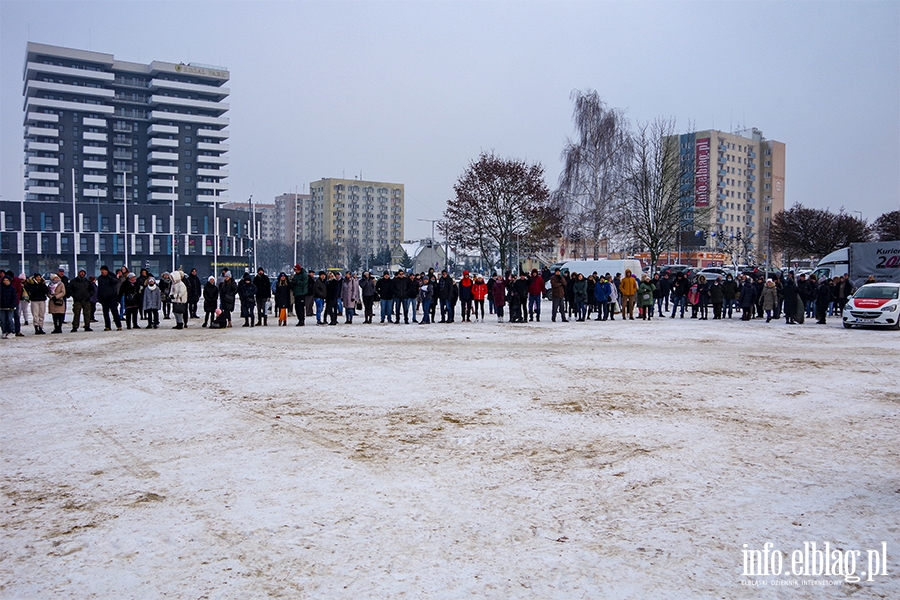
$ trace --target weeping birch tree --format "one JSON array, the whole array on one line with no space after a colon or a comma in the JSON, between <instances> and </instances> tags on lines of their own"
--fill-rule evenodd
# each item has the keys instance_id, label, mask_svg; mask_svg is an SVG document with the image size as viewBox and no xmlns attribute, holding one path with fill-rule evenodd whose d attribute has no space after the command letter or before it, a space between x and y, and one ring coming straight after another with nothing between
<instances>
[{"instance_id":1,"label":"weeping birch tree","mask_svg":"<svg viewBox=\"0 0 900 600\"><path fill-rule=\"evenodd\" d=\"M631 141L628 130L628 124L620 110L608 108L594 89L583 92L576 89L571 96L574 102L573 118L576 130L575 139L568 139L561 155L564 164L554 196L553 203L564 219L564 234L572 241L581 240L592 245L594 259L599 258L600 240L619 232L616 214L618 201L627 180L626 173L631 150Z\"/></svg>"}]
</instances>

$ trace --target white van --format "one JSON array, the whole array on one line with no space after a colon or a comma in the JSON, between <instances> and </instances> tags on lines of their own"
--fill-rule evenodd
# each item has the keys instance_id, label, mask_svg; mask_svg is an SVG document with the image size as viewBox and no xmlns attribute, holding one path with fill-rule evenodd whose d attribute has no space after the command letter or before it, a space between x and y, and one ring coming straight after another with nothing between
<instances>
[{"instance_id":1,"label":"white van","mask_svg":"<svg viewBox=\"0 0 900 600\"><path fill-rule=\"evenodd\" d=\"M623 259L619 260L609 259L600 259L598 260L577 260L567 261L555 264L550 267L552 273L557 267L564 271L567 270L571 273L580 273L587 277L596 271L600 276L609 273L614 276L616 273L625 274L626 269L630 269L632 273L639 277L641 276L643 269L640 260L634 259Z\"/></svg>"}]
</instances>

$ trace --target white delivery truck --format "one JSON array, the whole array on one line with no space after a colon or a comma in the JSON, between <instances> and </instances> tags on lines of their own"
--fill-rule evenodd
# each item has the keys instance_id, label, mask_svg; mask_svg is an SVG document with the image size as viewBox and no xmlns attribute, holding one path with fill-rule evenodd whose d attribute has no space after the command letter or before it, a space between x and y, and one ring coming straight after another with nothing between
<instances>
[{"instance_id":1,"label":"white delivery truck","mask_svg":"<svg viewBox=\"0 0 900 600\"><path fill-rule=\"evenodd\" d=\"M609 273L614 277L618 272L624 276L626 269L630 269L637 277L641 276L643 267L639 259L624 259L620 260L608 259L599 259L597 260L574 260L557 263L549 268L553 273L557 267L564 271L566 270L570 273L580 273L587 277L596 271L600 276Z\"/></svg>"},{"instance_id":2,"label":"white delivery truck","mask_svg":"<svg viewBox=\"0 0 900 600\"><path fill-rule=\"evenodd\" d=\"M879 282L891 282L900 283L900 241L889 241L887 242L853 243L848 247L837 250L823 257L813 272L818 279L836 277L849 274L851 281L855 287L862 285L871 274Z\"/></svg>"}]
</instances>

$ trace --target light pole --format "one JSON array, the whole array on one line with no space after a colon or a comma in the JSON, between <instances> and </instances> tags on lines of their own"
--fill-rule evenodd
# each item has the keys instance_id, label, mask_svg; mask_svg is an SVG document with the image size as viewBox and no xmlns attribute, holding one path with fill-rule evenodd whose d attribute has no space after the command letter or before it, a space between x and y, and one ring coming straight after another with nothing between
<instances>
[{"instance_id":1,"label":"light pole","mask_svg":"<svg viewBox=\"0 0 900 600\"><path fill-rule=\"evenodd\" d=\"M255 212L252 200L253 197L251 193L249 200L250 218L250 247L252 254L252 269L251 273L256 273L257 258L256 251L256 246L255 248L257 233L256 229Z\"/></svg>"},{"instance_id":2,"label":"light pole","mask_svg":"<svg viewBox=\"0 0 900 600\"><path fill-rule=\"evenodd\" d=\"M172 208L170 229L172 237L172 244L171 248L172 258L172 268L171 272L174 273L176 269L176 248L177 240L175 230L175 218L176 190L176 180L173 178L171 187L172 201Z\"/></svg>"},{"instance_id":3,"label":"light pole","mask_svg":"<svg viewBox=\"0 0 900 600\"><path fill-rule=\"evenodd\" d=\"M75 169L73 168L71 173L72 177L72 217L73 239L74 266L71 272L73 275L77 275L78 271L78 248L79 242L77 230L76 192L75 187L76 178L75 177Z\"/></svg>"},{"instance_id":4,"label":"light pole","mask_svg":"<svg viewBox=\"0 0 900 600\"><path fill-rule=\"evenodd\" d=\"M128 260L128 227L127 204L127 173L123 170L121 173L123 180L123 203L124 227L123 238L124 244L125 266L129 268L130 272L130 266Z\"/></svg>"},{"instance_id":5,"label":"light pole","mask_svg":"<svg viewBox=\"0 0 900 600\"><path fill-rule=\"evenodd\" d=\"M26 190L24 164L21 168L22 180L22 194L20 202L20 225L21 235L19 239L20 263L20 272L23 272L27 274L28 271L25 266L25 215L24 202Z\"/></svg>"},{"instance_id":6,"label":"light pole","mask_svg":"<svg viewBox=\"0 0 900 600\"><path fill-rule=\"evenodd\" d=\"M297 237L298 221L298 199L297 186L295 186L294 201L294 216L293 233L292 237L293 241L293 265L297 265L297 253L298 241Z\"/></svg>"}]
</instances>

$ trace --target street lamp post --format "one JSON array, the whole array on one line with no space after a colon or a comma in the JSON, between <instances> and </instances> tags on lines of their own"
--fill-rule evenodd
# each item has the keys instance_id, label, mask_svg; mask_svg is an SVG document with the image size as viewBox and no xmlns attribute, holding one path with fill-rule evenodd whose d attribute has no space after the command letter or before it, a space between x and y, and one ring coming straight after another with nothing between
<instances>
[{"instance_id":1,"label":"street lamp post","mask_svg":"<svg viewBox=\"0 0 900 600\"><path fill-rule=\"evenodd\" d=\"M130 272L130 266L128 260L128 225L127 202L127 174L124 170L121 172L123 180L123 213L124 227L123 238L124 244L125 266L129 268Z\"/></svg>"},{"instance_id":2,"label":"street lamp post","mask_svg":"<svg viewBox=\"0 0 900 600\"><path fill-rule=\"evenodd\" d=\"M76 180L74 167L71 174L72 176L72 219L73 243L74 265L71 271L72 275L77 275L78 271L78 252L79 240L77 230L76 190L75 185Z\"/></svg>"}]
</instances>

